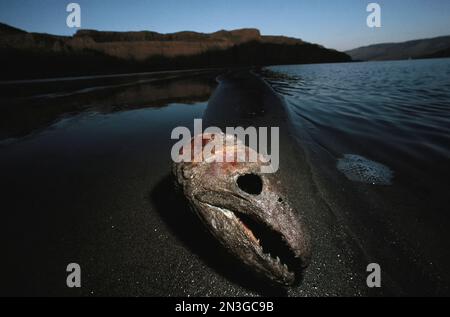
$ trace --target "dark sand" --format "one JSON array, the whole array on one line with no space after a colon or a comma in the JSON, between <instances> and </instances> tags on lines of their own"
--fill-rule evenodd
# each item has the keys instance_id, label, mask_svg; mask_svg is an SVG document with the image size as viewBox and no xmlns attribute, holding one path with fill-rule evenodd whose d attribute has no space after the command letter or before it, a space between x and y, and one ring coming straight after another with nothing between
<instances>
[{"instance_id":1,"label":"dark sand","mask_svg":"<svg viewBox=\"0 0 450 317\"><path fill-rule=\"evenodd\" d=\"M358 242L346 232L346 228L339 221L328 205L334 201L325 202L315 181L306 155L301 146L295 142L289 125L288 116L282 100L268 85L257 76L251 73L245 72L222 76L219 86L209 101L205 114L205 125L212 125L221 127L230 126L278 126L280 130L280 168L277 173L279 178L286 190L289 198L309 228L312 237L313 251L312 264L305 270L303 280L299 286L285 290L285 294L295 296L321 296L334 295L345 296L380 295L387 292L366 287L366 265L370 263L357 244Z\"/></svg>"},{"instance_id":2,"label":"dark sand","mask_svg":"<svg viewBox=\"0 0 450 317\"><path fill-rule=\"evenodd\" d=\"M312 264L305 270L303 281L296 287L284 289L273 288L254 278L210 237L196 218L187 210L184 199L175 193L170 175L171 129L178 125L192 125L193 118L202 116L207 101L197 96L191 105L173 105L163 110L143 108L127 111L81 112L49 127L41 127L37 132L0 145L1 184L3 201L1 236L3 256L1 262L1 295L73 295L180 296L211 296L282 295L299 296L400 294L395 285L388 278L382 290L370 289L366 286L366 266L371 260L345 221L331 209L338 199L325 196L317 187L320 183L307 162L307 157L290 137L286 115L278 98L266 84L254 76L246 75L238 78L224 79L211 98L214 106L209 108L207 119L212 125L218 114L222 125L243 119L234 113L220 114L223 103L236 105L240 109L264 109L263 114L246 116L240 124L281 125L281 160L280 177L285 184L290 198L309 227L314 246ZM82 270L82 286L79 290L66 288L66 265L71 262L80 263Z\"/></svg>"}]
</instances>

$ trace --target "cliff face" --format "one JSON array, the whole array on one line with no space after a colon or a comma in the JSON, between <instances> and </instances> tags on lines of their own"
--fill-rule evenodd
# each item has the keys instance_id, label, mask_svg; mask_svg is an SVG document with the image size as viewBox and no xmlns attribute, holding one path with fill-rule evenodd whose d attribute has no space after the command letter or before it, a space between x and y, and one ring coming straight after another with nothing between
<instances>
[{"instance_id":1,"label":"cliff face","mask_svg":"<svg viewBox=\"0 0 450 317\"><path fill-rule=\"evenodd\" d=\"M168 57L185 56L200 54L210 50L222 50L237 45L252 41L261 41L261 36L257 29L242 29L230 31L220 31L210 34L194 32L180 32L168 34L147 31L137 32L115 32L88 30L80 30L72 37L66 37L35 33L30 33L2 24L0 28L0 48L23 49L32 49L58 53L62 52L92 50L114 57L130 60L142 61L154 56L164 56Z\"/></svg>"},{"instance_id":2,"label":"cliff face","mask_svg":"<svg viewBox=\"0 0 450 317\"><path fill-rule=\"evenodd\" d=\"M223 30L208 34L188 31L166 34L148 31L136 32L110 32L90 30L80 30L72 37L26 32L0 23L0 60L4 67L3 78L39 77L81 74L139 71L201 67L232 66L300 63L346 61L350 60L349 56L333 50L328 50L320 46L304 42L298 39L280 36L262 36L258 29L242 29L230 31Z\"/></svg>"},{"instance_id":3,"label":"cliff face","mask_svg":"<svg viewBox=\"0 0 450 317\"><path fill-rule=\"evenodd\" d=\"M212 50L222 50L250 41L259 41L262 37L257 29L242 29L231 31L221 31L210 34L199 33L195 32L181 32L169 34L163 34L145 31L141 32L103 32L88 30L82 30L77 32L74 37L66 43L71 47L77 49L90 49L101 52L107 55L124 59L130 59L138 61L143 61L154 56L162 56L169 57L186 56L200 54Z\"/></svg>"},{"instance_id":4,"label":"cliff face","mask_svg":"<svg viewBox=\"0 0 450 317\"><path fill-rule=\"evenodd\" d=\"M214 33L208 34L203 33L186 31L166 34L148 31L134 32L114 32L90 30L80 30L73 36L76 38L89 38L97 42L128 42L151 41L155 42L164 41L214 41L226 41L233 42L236 44L253 40L259 40L261 36L259 30L255 29L241 29L237 30L229 31L222 30Z\"/></svg>"}]
</instances>

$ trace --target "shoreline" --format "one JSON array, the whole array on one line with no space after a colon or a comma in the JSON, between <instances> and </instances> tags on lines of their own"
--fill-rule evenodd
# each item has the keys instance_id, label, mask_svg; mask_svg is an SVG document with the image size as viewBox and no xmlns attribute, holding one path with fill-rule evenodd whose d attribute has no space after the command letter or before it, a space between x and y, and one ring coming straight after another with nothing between
<instances>
[{"instance_id":1,"label":"shoreline","mask_svg":"<svg viewBox=\"0 0 450 317\"><path fill-rule=\"evenodd\" d=\"M223 68L218 68L206 68L188 69L172 70L162 71L130 73L109 74L99 75L74 76L64 77L42 78L34 79L12 80L0 80L0 85L19 84L32 84L39 83L60 82L67 81L90 80L110 78L135 77L151 75L181 74L190 73L199 73L211 71L217 71Z\"/></svg>"},{"instance_id":2,"label":"shoreline","mask_svg":"<svg viewBox=\"0 0 450 317\"><path fill-rule=\"evenodd\" d=\"M370 296L437 293L433 278L438 274L425 261L428 255L438 255L443 243L434 245L421 256L409 253L420 249L412 248L403 253L397 248L415 245L399 244L407 231L419 241L428 232L415 224L411 206L415 200L404 200L394 186L377 188L350 182L336 172L335 158L325 155L319 145L296 143L295 135L308 144L308 139L293 129L291 123L304 122L297 117L288 118L290 106L271 84L261 76L246 83L242 78L227 78L220 89L210 73L196 85L197 94L193 95L194 75L180 82L172 79L159 83L133 83L131 91L121 86L115 91L94 91L81 98L75 98L71 107L61 99L46 99L38 106L32 105L27 109L60 109L65 118L51 125L46 124L38 132L1 147L0 162L6 209L4 227L0 234L7 254L1 270L7 273L3 291L9 295L84 296L259 296L264 295L287 296ZM187 208L181 197L174 196L171 178L170 133L175 126L185 125L190 128L195 118L202 117L213 98L225 108L224 115L216 111L216 122L227 125L236 123L236 113L225 109L238 100L243 110L267 109L266 116L244 118L243 124L278 125L282 128L280 143L280 169L288 196L306 222L313 238L313 259L299 286L287 289L274 289L250 277L248 272L221 249ZM383 289L370 289L365 285L367 263L382 261ZM82 267L82 289L68 289L64 283L66 277L65 266L73 261ZM85 107L87 101L106 106L94 112ZM391 228L396 229L399 223L405 226L391 242ZM423 269L423 275L410 279L418 268ZM433 268L446 263L445 258ZM409 267L409 260L419 264ZM447 237L442 233L436 237Z\"/></svg>"}]
</instances>

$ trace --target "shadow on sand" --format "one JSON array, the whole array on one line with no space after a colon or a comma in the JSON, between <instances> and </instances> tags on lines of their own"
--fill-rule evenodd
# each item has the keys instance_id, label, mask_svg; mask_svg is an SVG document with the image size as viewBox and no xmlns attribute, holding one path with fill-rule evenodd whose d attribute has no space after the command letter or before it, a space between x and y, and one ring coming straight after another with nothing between
<instances>
[{"instance_id":1,"label":"shadow on sand","mask_svg":"<svg viewBox=\"0 0 450 317\"><path fill-rule=\"evenodd\" d=\"M249 290L254 291L264 296L286 296L287 292L285 288L276 286L265 280L261 280L223 248L219 243L206 229L199 219L190 211L187 199L178 191L174 190L174 180L172 176L168 175L161 181L158 184L150 194L150 199L156 208L159 215L178 239L192 252L198 255L207 265L232 282L241 286Z\"/></svg>"}]
</instances>

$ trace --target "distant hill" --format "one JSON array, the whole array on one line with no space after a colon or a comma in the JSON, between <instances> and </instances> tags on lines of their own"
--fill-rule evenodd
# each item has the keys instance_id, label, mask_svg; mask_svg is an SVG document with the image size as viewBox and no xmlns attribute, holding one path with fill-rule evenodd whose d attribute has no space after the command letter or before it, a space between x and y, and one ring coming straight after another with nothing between
<instances>
[{"instance_id":1,"label":"distant hill","mask_svg":"<svg viewBox=\"0 0 450 317\"><path fill-rule=\"evenodd\" d=\"M450 36L443 36L439 37L427 39L422 39L398 43L387 43L371 45L350 50L345 52L352 57L353 60L396 60L413 58L411 59L434 57L450 57L449 51L450 47Z\"/></svg>"},{"instance_id":2,"label":"distant hill","mask_svg":"<svg viewBox=\"0 0 450 317\"><path fill-rule=\"evenodd\" d=\"M166 34L148 31L134 32L114 32L90 30L79 30L72 36L60 36L38 33L31 33L0 23L0 65L2 69L0 76L4 78L24 78L97 74L211 67L314 63L323 62L342 62L352 60L344 53L328 49L316 44L307 43L299 39L280 36L264 36L256 29L243 29L228 31L223 30L209 34L188 31Z\"/></svg>"},{"instance_id":3,"label":"distant hill","mask_svg":"<svg viewBox=\"0 0 450 317\"><path fill-rule=\"evenodd\" d=\"M0 23L0 33L1 35L5 35L22 34L27 32L20 29L10 26L6 24Z\"/></svg>"}]
</instances>

